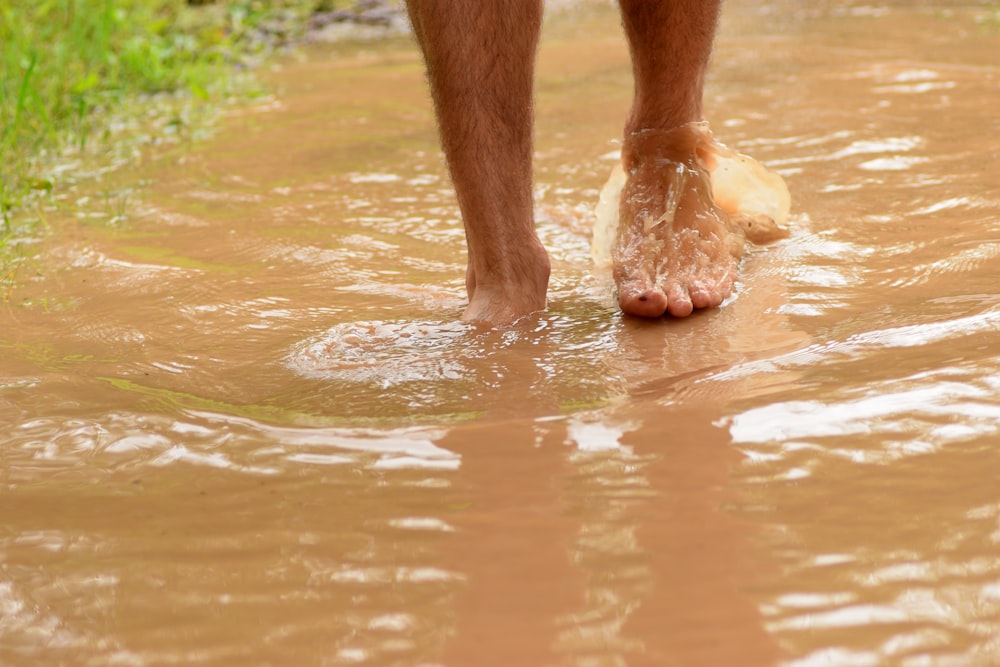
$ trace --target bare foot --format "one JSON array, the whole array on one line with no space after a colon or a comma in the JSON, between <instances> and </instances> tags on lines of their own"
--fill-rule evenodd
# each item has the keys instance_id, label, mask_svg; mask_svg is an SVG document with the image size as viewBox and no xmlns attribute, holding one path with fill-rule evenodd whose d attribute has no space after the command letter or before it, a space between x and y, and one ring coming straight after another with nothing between
<instances>
[{"instance_id":1,"label":"bare foot","mask_svg":"<svg viewBox=\"0 0 1000 667\"><path fill-rule=\"evenodd\" d=\"M470 261L466 279L469 304L461 319L467 322L482 322L494 327L508 326L526 316L545 309L550 266L548 255L540 243L534 241L529 249L518 249L504 255L504 266L473 269L475 262Z\"/></svg>"},{"instance_id":2,"label":"bare foot","mask_svg":"<svg viewBox=\"0 0 1000 667\"><path fill-rule=\"evenodd\" d=\"M671 130L641 130L625 138L622 160L627 177L620 201L620 222L612 251L613 272L623 312L641 317L659 317L667 313L676 317L686 317L696 309L716 307L733 292L738 259L743 253L745 234L714 201L706 159L712 146L711 136L702 123L690 123Z\"/></svg>"}]
</instances>

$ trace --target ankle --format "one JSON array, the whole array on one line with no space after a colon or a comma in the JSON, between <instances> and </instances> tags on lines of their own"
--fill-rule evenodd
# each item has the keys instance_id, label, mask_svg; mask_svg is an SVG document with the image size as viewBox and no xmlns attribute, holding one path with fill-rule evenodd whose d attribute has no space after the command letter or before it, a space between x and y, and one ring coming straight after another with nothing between
<instances>
[{"instance_id":1,"label":"ankle","mask_svg":"<svg viewBox=\"0 0 1000 667\"><path fill-rule=\"evenodd\" d=\"M474 273L476 285L504 285L508 284L527 285L539 283L547 284L550 271L550 262L548 254L538 239L536 238L520 246L507 247L501 252L494 252L480 257L470 257L471 272Z\"/></svg>"},{"instance_id":2,"label":"ankle","mask_svg":"<svg viewBox=\"0 0 1000 667\"><path fill-rule=\"evenodd\" d=\"M622 162L627 172L635 168L639 162L652 158L686 164L690 164L697 159L703 159L711 153L711 149L715 142L707 123L703 121L693 121L669 128L641 128L632 130L626 129L622 151Z\"/></svg>"}]
</instances>

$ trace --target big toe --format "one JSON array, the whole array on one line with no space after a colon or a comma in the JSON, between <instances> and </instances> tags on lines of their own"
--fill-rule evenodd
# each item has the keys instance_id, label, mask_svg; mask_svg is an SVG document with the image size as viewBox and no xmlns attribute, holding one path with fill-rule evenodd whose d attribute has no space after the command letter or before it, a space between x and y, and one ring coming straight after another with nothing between
<instances>
[{"instance_id":1,"label":"big toe","mask_svg":"<svg viewBox=\"0 0 1000 667\"><path fill-rule=\"evenodd\" d=\"M622 310L626 314L640 317L655 318L662 317L668 308L668 300L666 294L661 290L653 288L641 289L622 289L619 296L619 303Z\"/></svg>"}]
</instances>

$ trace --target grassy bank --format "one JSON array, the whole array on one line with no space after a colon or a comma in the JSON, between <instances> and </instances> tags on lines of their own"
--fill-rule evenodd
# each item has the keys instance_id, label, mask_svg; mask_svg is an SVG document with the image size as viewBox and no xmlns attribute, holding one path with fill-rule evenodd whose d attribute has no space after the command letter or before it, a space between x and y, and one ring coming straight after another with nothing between
<instances>
[{"instance_id":1,"label":"grassy bank","mask_svg":"<svg viewBox=\"0 0 1000 667\"><path fill-rule=\"evenodd\" d=\"M128 162L141 145L183 136L197 120L198 112L230 97L254 96L255 89L240 72L276 48L301 37L313 12L351 4L348 0L241 0L230 1L136 0L0 0L0 268L9 265L16 240L30 237L37 226L42 202L56 202L56 195L88 170L99 172Z\"/></svg>"}]
</instances>

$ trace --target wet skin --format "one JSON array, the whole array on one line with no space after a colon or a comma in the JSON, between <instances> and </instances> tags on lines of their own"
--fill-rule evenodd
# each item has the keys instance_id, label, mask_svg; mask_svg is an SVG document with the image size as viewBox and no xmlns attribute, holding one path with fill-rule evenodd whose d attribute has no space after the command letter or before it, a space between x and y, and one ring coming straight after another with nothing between
<instances>
[{"instance_id":1,"label":"wet skin","mask_svg":"<svg viewBox=\"0 0 1000 667\"><path fill-rule=\"evenodd\" d=\"M467 281L469 304L462 319L503 326L544 308L550 261L534 229L531 174L532 78L542 11L541 1L484 0L474 3L440 0L407 0L409 13L425 58L443 146L464 220L469 254ZM744 239L713 201L708 171L697 155L697 136L679 129L702 120L703 83L720 9L718 0L622 0L619 5L633 63L635 95L624 129L623 162L628 179L621 197L621 223L612 259L620 306L625 313L641 317L687 316L697 309L716 307L731 294Z\"/></svg>"}]
</instances>

